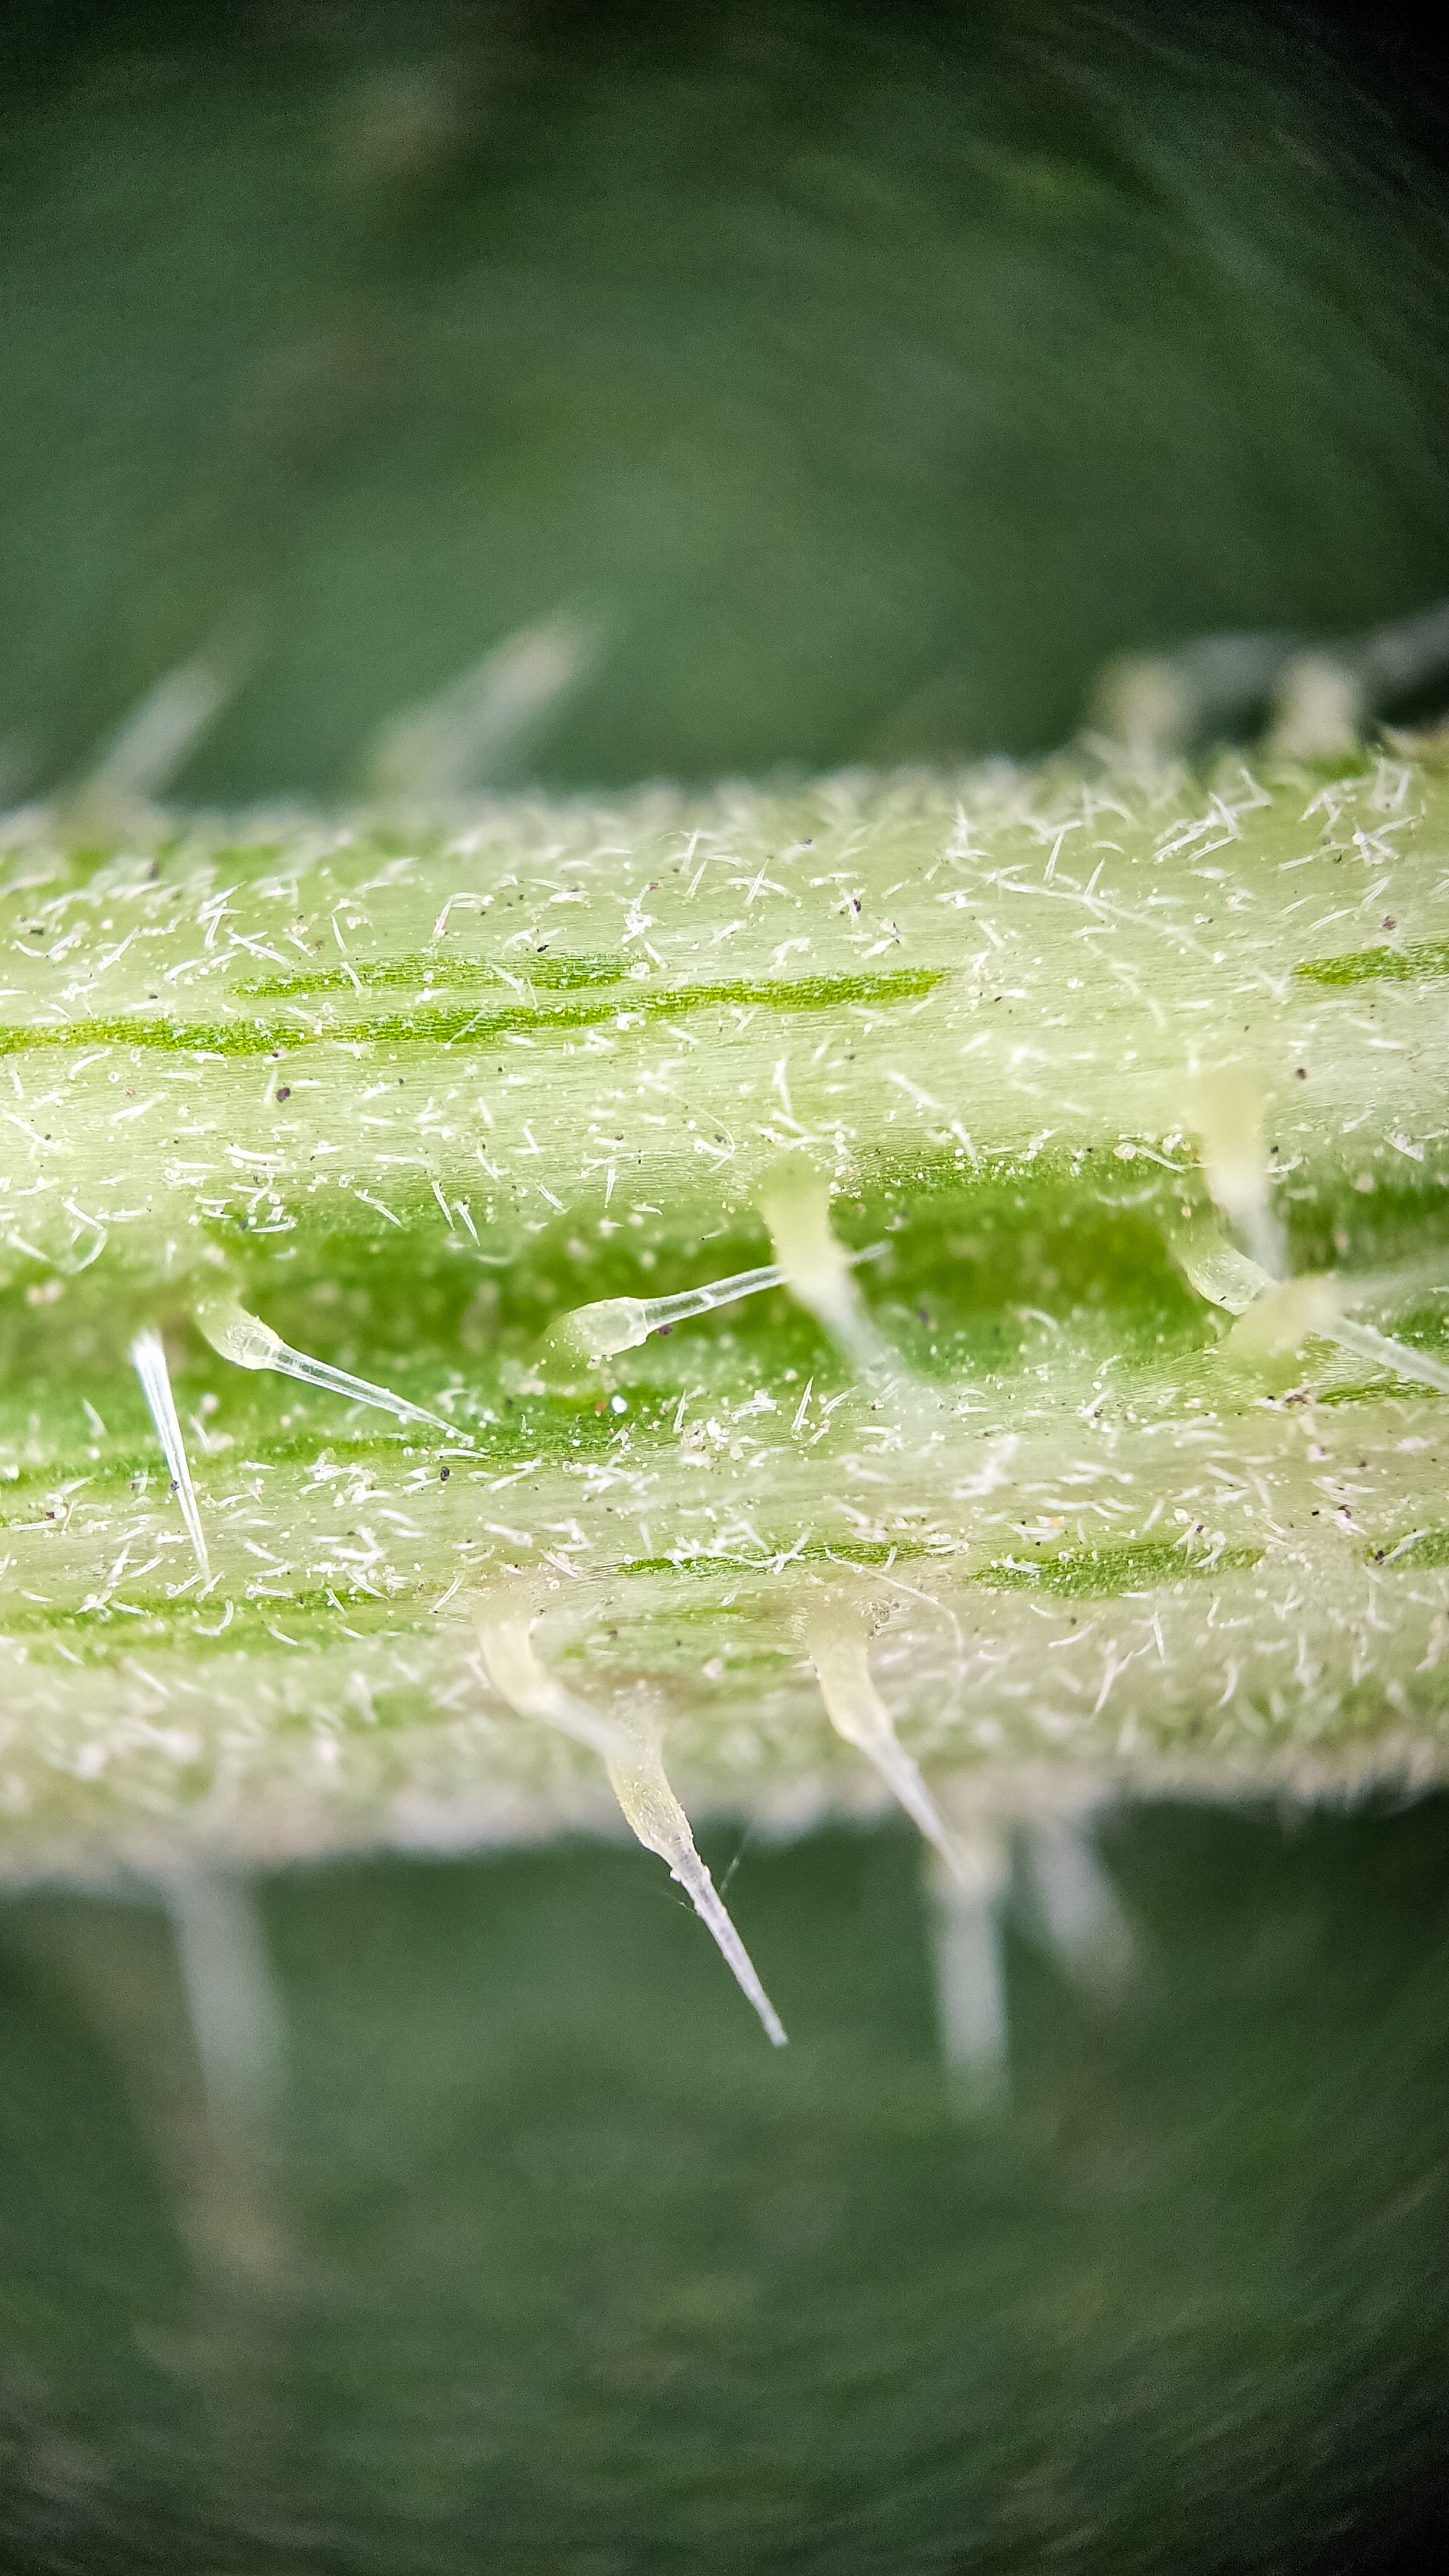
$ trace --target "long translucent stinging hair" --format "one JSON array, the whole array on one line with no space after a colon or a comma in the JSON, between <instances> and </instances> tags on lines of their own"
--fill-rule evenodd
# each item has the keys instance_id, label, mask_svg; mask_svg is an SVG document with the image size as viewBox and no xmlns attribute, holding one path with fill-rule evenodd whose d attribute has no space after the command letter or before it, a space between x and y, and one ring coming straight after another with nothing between
<instances>
[{"instance_id":1,"label":"long translucent stinging hair","mask_svg":"<svg viewBox=\"0 0 1449 2576\"><path fill-rule=\"evenodd\" d=\"M541 1662L531 1638L541 1605L529 1588L504 1581L473 1599L474 1622L490 1680L507 1703L519 1713L558 1729L601 1756L620 1808L638 1840L664 1860L673 1878L683 1887L774 2045L785 2046L787 2035L695 1844L686 1815L668 1782L656 1734L621 1709L602 1711L568 1688Z\"/></svg>"},{"instance_id":2,"label":"long translucent stinging hair","mask_svg":"<svg viewBox=\"0 0 1449 2576\"><path fill-rule=\"evenodd\" d=\"M154 1328L141 1331L131 1343L129 1357L138 1377L165 1458L172 1489L176 1493L191 1546L204 1581L209 1581L211 1571L203 1527L189 1468L162 1337Z\"/></svg>"}]
</instances>

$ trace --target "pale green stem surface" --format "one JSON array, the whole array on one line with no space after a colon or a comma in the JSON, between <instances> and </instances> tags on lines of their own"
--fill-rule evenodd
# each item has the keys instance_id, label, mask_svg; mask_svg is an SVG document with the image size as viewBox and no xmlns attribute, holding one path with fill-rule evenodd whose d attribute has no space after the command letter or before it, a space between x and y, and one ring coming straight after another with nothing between
<instances>
[{"instance_id":1,"label":"pale green stem surface","mask_svg":"<svg viewBox=\"0 0 1449 2576\"><path fill-rule=\"evenodd\" d=\"M1449 1570L1440 1409L1449 1260L1449 788L1433 761L1373 755L1337 777L1282 763L849 775L788 793L646 794L608 808L507 801L439 814L126 822L81 850L34 817L0 854L0 1348L0 1811L10 1867L100 1866L189 1844L241 1854L529 1837L608 1812L598 1757L508 1704L478 1652L479 1605L524 1568L541 1612L531 1650L609 1722L647 1692L684 1800L780 1823L875 1801L882 1785L831 1725L811 1658L827 1586L857 1585L871 1641L865 1683L947 1823L1072 1803L1119 1781L1339 1785L1442 1774ZM1332 1271L1359 1324L1325 1340L1315 1288L1287 1353L1222 1339L1255 1229L1292 1275ZM207 1558L200 1563L126 1353L161 1335ZM571 1312L632 1303L673 1323L611 1359L537 1371ZM1255 1201L1201 1103L1236 1084L1256 1105L1269 1180ZM1395 1372L1382 1329L1432 1383Z\"/></svg>"}]
</instances>

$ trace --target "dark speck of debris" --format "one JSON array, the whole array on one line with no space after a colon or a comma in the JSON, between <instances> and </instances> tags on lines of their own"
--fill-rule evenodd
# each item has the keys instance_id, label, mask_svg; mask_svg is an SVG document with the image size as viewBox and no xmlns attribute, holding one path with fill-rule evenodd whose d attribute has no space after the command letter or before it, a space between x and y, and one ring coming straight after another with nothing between
<instances>
[{"instance_id":1,"label":"dark speck of debris","mask_svg":"<svg viewBox=\"0 0 1449 2576\"><path fill-rule=\"evenodd\" d=\"M275 1097L278 1102L285 1102L291 1095L290 1086L283 1085L277 1088Z\"/></svg>"},{"instance_id":2,"label":"dark speck of debris","mask_svg":"<svg viewBox=\"0 0 1449 2576\"><path fill-rule=\"evenodd\" d=\"M1394 917L1390 916L1385 916L1382 923L1383 930L1392 931L1396 928L1396 921Z\"/></svg>"},{"instance_id":3,"label":"dark speck of debris","mask_svg":"<svg viewBox=\"0 0 1449 2576\"><path fill-rule=\"evenodd\" d=\"M1307 1079L1306 1068L1301 1066L1296 1069L1296 1079Z\"/></svg>"},{"instance_id":4,"label":"dark speck of debris","mask_svg":"<svg viewBox=\"0 0 1449 2576\"><path fill-rule=\"evenodd\" d=\"M446 1464L441 1466L439 1473L439 1481L444 1482L448 1481L451 1471L450 1467Z\"/></svg>"}]
</instances>

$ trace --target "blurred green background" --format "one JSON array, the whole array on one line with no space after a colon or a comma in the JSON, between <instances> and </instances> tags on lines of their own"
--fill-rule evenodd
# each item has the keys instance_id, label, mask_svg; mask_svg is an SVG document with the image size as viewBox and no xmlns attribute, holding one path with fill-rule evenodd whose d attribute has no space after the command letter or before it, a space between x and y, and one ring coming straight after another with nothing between
<instances>
[{"instance_id":1,"label":"blurred green background","mask_svg":"<svg viewBox=\"0 0 1449 2576\"><path fill-rule=\"evenodd\" d=\"M625 2576L628 2570L922 2571L1428 2568L1446 2536L1442 2442L1449 2385L1449 1875L1449 1816L1440 1800L1408 1812L1298 1820L1164 1808L1119 1816L1104 1845L1137 1939L1138 1976L1111 2009L1085 2001L1021 1927L1007 1935L1011 2090L983 2106L943 2066L920 1854L908 1830L821 1833L785 1850L745 1845L730 1901L794 2036L773 2053L663 1872L623 1847L294 1873L261 1892L261 1922L281 2007L286 2080L264 2129L208 2124L167 1920L154 1906L28 1897L0 1915L0 2564L11 2570L416 2571L416 2576ZM707 1844L718 1868L739 1854L739 1834Z\"/></svg>"},{"instance_id":2,"label":"blurred green background","mask_svg":"<svg viewBox=\"0 0 1449 2576\"><path fill-rule=\"evenodd\" d=\"M1067 734L1103 656L1228 626L1336 630L1408 611L1449 588L1443 201L1431 179L1433 65L1393 49L1392 14L997 1L721 0L721 6L562 6L555 0L73 8L13 0L0 35L0 562L0 720L16 795L65 776L164 670L217 639L237 655L241 689L180 782L188 796L231 799L355 786L378 726L518 632L565 617L589 647L575 679L510 750L508 772L567 787L1049 747Z\"/></svg>"},{"instance_id":3,"label":"blurred green background","mask_svg":"<svg viewBox=\"0 0 1449 2576\"><path fill-rule=\"evenodd\" d=\"M1230 8L866 5L73 7L15 4L0 23L0 803L72 779L149 687L200 650L234 668L236 693L177 781L191 799L348 792L396 713L542 624L566 679L492 749L482 774L569 787L1050 746L1067 734L1103 657L1233 626L1343 632L1449 590L1444 228L1433 52L1387 15ZM659 1868L624 1848L333 1866L264 1883L255 1914L279 2019L267 2082L218 2093L156 1892L12 1891L0 1906L0 2564L12 2576L692 2571L1330 2571L1428 2565L1443 2537L1449 2382L1449 1806L1340 1816L1125 1809L1105 1844L1136 1938L1137 1974L1113 1999L1084 1997L1020 1914L1006 1937L1011 2083L986 2101L947 2065L918 1853L895 1828L709 1848L794 2041L774 2057Z\"/></svg>"}]
</instances>

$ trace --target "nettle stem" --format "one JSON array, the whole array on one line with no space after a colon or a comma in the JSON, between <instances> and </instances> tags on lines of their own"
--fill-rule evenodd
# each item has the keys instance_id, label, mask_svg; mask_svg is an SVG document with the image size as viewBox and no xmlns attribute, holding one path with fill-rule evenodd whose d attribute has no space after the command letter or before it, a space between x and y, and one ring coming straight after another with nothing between
<instances>
[{"instance_id":1,"label":"nettle stem","mask_svg":"<svg viewBox=\"0 0 1449 2576\"><path fill-rule=\"evenodd\" d=\"M1300 767L988 770L594 806L504 802L446 817L171 824L75 850L36 822L1 855L0 1156L0 1816L13 1867L499 1836L596 1820L608 1776L770 2016L672 1792L769 1821L860 1803L879 1781L956 1862L964 1837L1134 1781L1329 1785L1441 1775L1449 1626L1449 1520L1440 1443L1449 1265L1449 788L1429 765L1375 756L1330 779Z\"/></svg>"}]
</instances>

